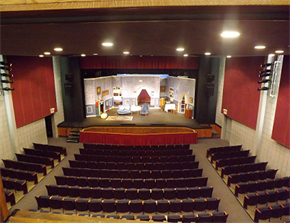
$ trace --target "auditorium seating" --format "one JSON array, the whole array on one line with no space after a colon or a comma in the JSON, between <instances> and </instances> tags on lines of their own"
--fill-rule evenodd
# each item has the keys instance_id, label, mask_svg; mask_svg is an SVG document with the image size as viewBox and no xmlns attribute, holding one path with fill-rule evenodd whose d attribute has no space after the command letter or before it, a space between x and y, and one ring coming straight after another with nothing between
<instances>
[{"instance_id":1,"label":"auditorium seating","mask_svg":"<svg viewBox=\"0 0 290 223\"><path fill-rule=\"evenodd\" d=\"M124 150L128 151L129 150L142 150L146 151L155 150L168 150L185 149L189 149L190 145L189 144L179 145L159 145L141 146L122 145L117 145L99 144L87 143L83 143L83 145L85 149L104 150L120 150L118 151Z\"/></svg>"},{"instance_id":2,"label":"auditorium seating","mask_svg":"<svg viewBox=\"0 0 290 223\"><path fill-rule=\"evenodd\" d=\"M47 151L60 152L58 153L65 155L63 156L67 156L67 152L65 147L58 146L52 145L43 144L37 143L33 143L34 147L34 149L39 150Z\"/></svg>"},{"instance_id":3,"label":"auditorium seating","mask_svg":"<svg viewBox=\"0 0 290 223\"><path fill-rule=\"evenodd\" d=\"M289 216L290 214L290 202L282 204L268 206L264 206L262 207L256 208L254 219L254 222L259 222L259 220L271 220L271 218L280 218L280 219L284 216Z\"/></svg>"},{"instance_id":4,"label":"auditorium seating","mask_svg":"<svg viewBox=\"0 0 290 223\"><path fill-rule=\"evenodd\" d=\"M60 163L61 159L60 152L49 151L41 150L31 149L27 148L23 148L25 154L28 155L38 156L45 157L50 157L54 159L57 159Z\"/></svg>"},{"instance_id":5,"label":"auditorium seating","mask_svg":"<svg viewBox=\"0 0 290 223\"><path fill-rule=\"evenodd\" d=\"M237 146L232 146L216 147L207 149L207 153L206 156L208 159L211 155L212 154L218 152L229 152L240 151L242 147L242 145L235 145Z\"/></svg>"},{"instance_id":6,"label":"auditorium seating","mask_svg":"<svg viewBox=\"0 0 290 223\"><path fill-rule=\"evenodd\" d=\"M1 167L1 173L2 177L6 177L19 179L29 181L33 181L35 185L36 184L38 183L37 172L23 170L10 168Z\"/></svg>"},{"instance_id":7,"label":"auditorium seating","mask_svg":"<svg viewBox=\"0 0 290 223\"><path fill-rule=\"evenodd\" d=\"M22 191L24 195L25 194L28 192L27 183L26 181L22 180L15 179L11 178L8 178L2 177L3 187L6 189L10 190L21 191Z\"/></svg>"},{"instance_id":8,"label":"auditorium seating","mask_svg":"<svg viewBox=\"0 0 290 223\"><path fill-rule=\"evenodd\" d=\"M220 152L212 153L211 156L211 162L212 164L214 160L215 161L219 159L223 159L237 157L247 157L249 154L250 150L242 150L244 151L224 152Z\"/></svg>"},{"instance_id":9,"label":"auditorium seating","mask_svg":"<svg viewBox=\"0 0 290 223\"><path fill-rule=\"evenodd\" d=\"M151 200L131 200L121 199L123 200L99 199L73 198L55 196L37 196L36 199L38 205L38 209L47 208L51 210L55 209L59 209L64 212L68 210L72 210L78 212L82 212L86 211L90 213L94 212L113 213L111 212L120 213L146 213L185 213L197 211L207 211L207 213L213 211L218 211L218 208L220 200L219 198L208 198L186 199L181 200L177 199L167 200L159 200L155 201ZM166 204L166 207L163 205Z\"/></svg>"},{"instance_id":10,"label":"auditorium seating","mask_svg":"<svg viewBox=\"0 0 290 223\"><path fill-rule=\"evenodd\" d=\"M268 162L261 162L259 163L253 163L241 164L237 165L225 166L221 168L221 176L223 179L224 175L229 175L235 173L239 173L252 171L261 170L265 170Z\"/></svg>"},{"instance_id":11,"label":"auditorium seating","mask_svg":"<svg viewBox=\"0 0 290 223\"><path fill-rule=\"evenodd\" d=\"M254 163L256 158L256 156L249 156L245 157L238 157L230 158L220 159L216 160L215 167L217 171L220 167L221 167L233 165L242 164Z\"/></svg>"},{"instance_id":12,"label":"auditorium seating","mask_svg":"<svg viewBox=\"0 0 290 223\"><path fill-rule=\"evenodd\" d=\"M18 161L30 162L31 163L43 164L47 166L51 166L51 168L54 168L54 162L53 158L47 157L43 157L31 155L19 154L15 154L17 158Z\"/></svg>"},{"instance_id":13,"label":"auditorium seating","mask_svg":"<svg viewBox=\"0 0 290 223\"><path fill-rule=\"evenodd\" d=\"M184 155L176 156L178 155L162 156L142 156L144 157L136 156L115 156L95 155L88 155L74 154L75 158L75 160L81 161L85 161L106 162L116 162L137 163L143 163L164 162L169 162L194 161L196 156L192 155Z\"/></svg>"},{"instance_id":14,"label":"auditorium seating","mask_svg":"<svg viewBox=\"0 0 290 223\"><path fill-rule=\"evenodd\" d=\"M274 179L277 171L279 170L275 169L277 170L271 169L273 170L263 170L244 173L237 173L229 175L228 178L227 185L230 186L232 182L233 183L245 182L259 180L264 180L269 178L270 179Z\"/></svg>"},{"instance_id":15,"label":"auditorium seating","mask_svg":"<svg viewBox=\"0 0 290 223\"><path fill-rule=\"evenodd\" d=\"M46 165L34 163L18 161L9 160L5 159L3 159L3 162L6 168L21 169L21 170L34 171L38 173L43 173L44 177L47 174Z\"/></svg>"},{"instance_id":16,"label":"auditorium seating","mask_svg":"<svg viewBox=\"0 0 290 223\"><path fill-rule=\"evenodd\" d=\"M4 191L6 200L6 202L10 202L10 204L12 207L15 203L15 197L13 192L11 191Z\"/></svg>"},{"instance_id":17,"label":"auditorium seating","mask_svg":"<svg viewBox=\"0 0 290 223\"><path fill-rule=\"evenodd\" d=\"M118 162L90 161L69 160L70 167L76 168L80 168L101 169L108 169L113 170L111 169L124 170L126 169L131 170L164 170L169 169L167 170L174 169L194 169L198 168L199 162L197 161L190 161L168 162L149 162L145 163L141 162Z\"/></svg>"}]
</instances>

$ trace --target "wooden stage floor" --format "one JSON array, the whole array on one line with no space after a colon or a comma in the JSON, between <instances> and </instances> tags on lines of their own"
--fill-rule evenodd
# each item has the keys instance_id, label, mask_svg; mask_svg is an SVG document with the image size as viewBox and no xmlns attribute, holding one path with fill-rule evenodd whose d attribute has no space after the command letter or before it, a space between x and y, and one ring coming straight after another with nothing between
<instances>
[{"instance_id":1,"label":"wooden stage floor","mask_svg":"<svg viewBox=\"0 0 290 223\"><path fill-rule=\"evenodd\" d=\"M150 108L149 113L147 116L140 115L135 113L131 115L117 115L117 107L107 112L108 116L133 116L132 121L111 121L103 119L99 116L95 117L88 117L84 119L80 122L72 122L66 121L59 124L58 127L73 128L83 128L95 126L156 126L177 127L189 127L195 129L211 129L210 125L201 125L193 119L185 118L184 114L165 112L159 109L155 108Z\"/></svg>"}]
</instances>

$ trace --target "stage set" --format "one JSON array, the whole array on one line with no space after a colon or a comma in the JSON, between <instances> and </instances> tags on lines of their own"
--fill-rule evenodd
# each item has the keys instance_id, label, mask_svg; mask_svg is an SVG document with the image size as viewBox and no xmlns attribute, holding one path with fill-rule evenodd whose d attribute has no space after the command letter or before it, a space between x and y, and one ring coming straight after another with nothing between
<instances>
[{"instance_id":1,"label":"stage set","mask_svg":"<svg viewBox=\"0 0 290 223\"><path fill-rule=\"evenodd\" d=\"M79 128L83 129L80 133L80 142L89 143L97 143L120 144L122 141L118 139L126 137L128 138L122 142L127 145L131 144L138 145L163 144L185 144L196 143L198 138L208 138L212 136L212 126L208 125L199 125L193 118L195 91L195 79L180 77L172 77L160 75L122 75L116 76L84 79L86 118L81 122L64 122L58 125L58 131L60 136L67 136L68 132L73 128ZM150 108L143 111L146 104ZM147 140L151 134L151 140ZM119 129L127 129L126 131Z\"/></svg>"}]
</instances>

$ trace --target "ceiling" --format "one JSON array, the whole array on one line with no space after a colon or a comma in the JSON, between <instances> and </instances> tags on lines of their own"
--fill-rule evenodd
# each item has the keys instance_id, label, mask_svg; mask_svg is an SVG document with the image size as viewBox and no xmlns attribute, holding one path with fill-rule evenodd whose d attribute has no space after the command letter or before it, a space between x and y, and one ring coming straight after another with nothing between
<instances>
[{"instance_id":1,"label":"ceiling","mask_svg":"<svg viewBox=\"0 0 290 223\"><path fill-rule=\"evenodd\" d=\"M211 52L211 56L264 56L279 50L284 50L284 54L289 54L289 6L206 6L200 6L180 7L154 7L132 8L98 9L68 10L1 12L1 55L18 55L37 56L47 51L55 55L78 56L83 53L89 56L95 53L99 55L123 55L123 51L129 51L131 55L176 56L186 54L193 56L204 55L205 52ZM223 30L234 30L240 32L240 36L233 39L224 39L220 35ZM100 45L105 41L110 41L114 43L113 47L107 48ZM261 50L253 49L257 45L266 45L265 49ZM59 53L52 51L56 47L62 47L63 51ZM185 52L177 52L176 47L183 47Z\"/></svg>"}]
</instances>

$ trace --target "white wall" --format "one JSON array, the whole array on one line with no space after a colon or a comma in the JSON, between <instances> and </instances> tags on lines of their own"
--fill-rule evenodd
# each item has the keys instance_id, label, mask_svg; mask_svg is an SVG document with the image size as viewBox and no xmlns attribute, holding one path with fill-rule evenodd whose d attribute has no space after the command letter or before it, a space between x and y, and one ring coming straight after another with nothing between
<instances>
[{"instance_id":1,"label":"white wall","mask_svg":"<svg viewBox=\"0 0 290 223\"><path fill-rule=\"evenodd\" d=\"M246 126L236 121L229 118L221 113L222 96L224 79L224 74L225 60L223 60L220 70L219 81L218 97L216 113L216 123L222 127L222 138L228 141L231 145L235 145L242 144L244 150L250 150L252 155L257 155L256 162L268 162L267 168L279 169L278 170L276 177L290 176L290 149L282 145L271 139L276 107L278 93L274 98L267 95L265 110L265 117L261 121L263 124L261 135L261 139L259 139L259 135L257 131ZM277 84L279 87L280 76L277 80ZM278 92L278 87L275 91ZM256 148L255 147L256 145L260 145ZM262 116L259 113L258 116ZM257 76L258 79L258 73Z\"/></svg>"}]
</instances>

